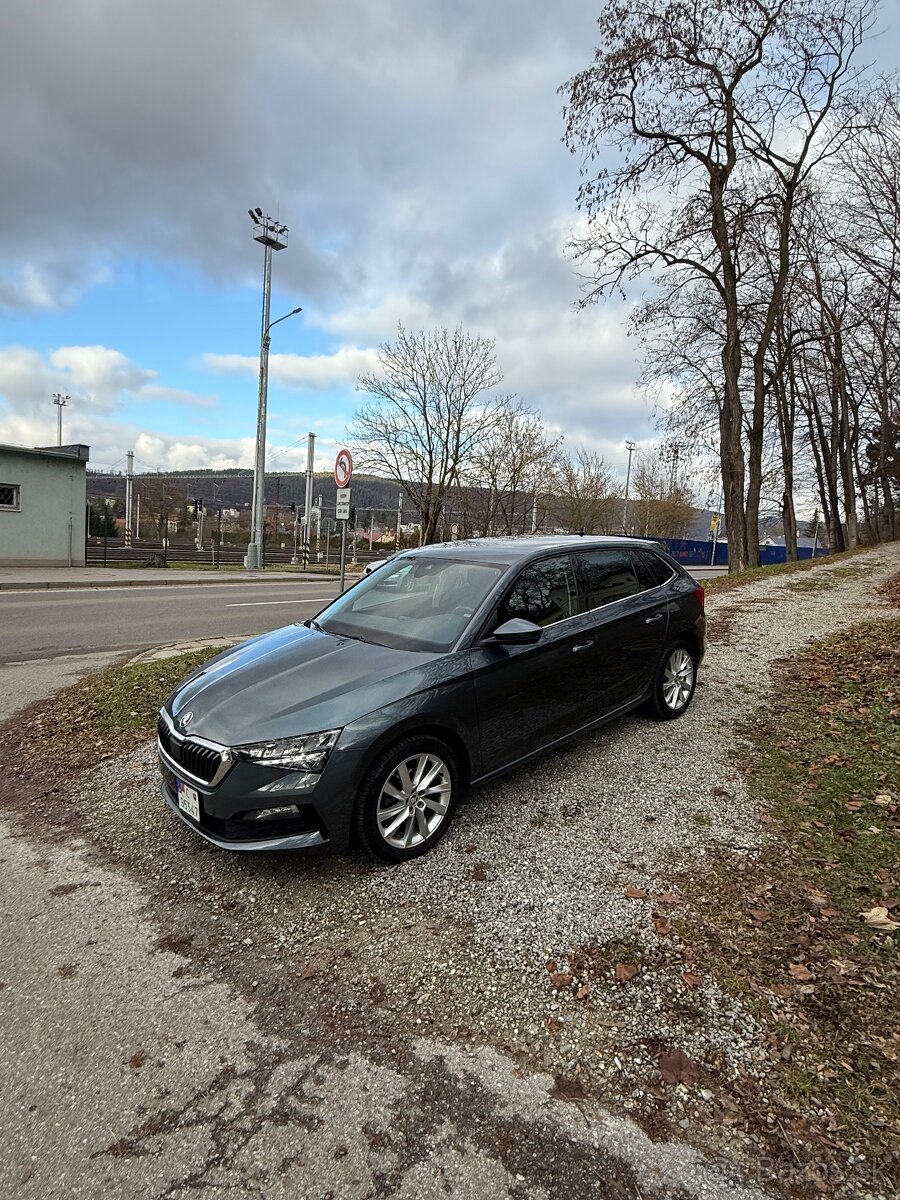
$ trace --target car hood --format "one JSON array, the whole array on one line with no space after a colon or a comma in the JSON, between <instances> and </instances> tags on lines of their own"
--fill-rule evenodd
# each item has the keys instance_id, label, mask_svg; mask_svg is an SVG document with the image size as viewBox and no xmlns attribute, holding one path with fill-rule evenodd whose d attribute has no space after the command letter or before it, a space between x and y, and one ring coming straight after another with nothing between
<instances>
[{"instance_id":1,"label":"car hood","mask_svg":"<svg viewBox=\"0 0 900 1200\"><path fill-rule=\"evenodd\" d=\"M431 665L444 655L400 650L362 642L296 625L255 638L210 661L175 691L166 705L180 731L231 746L341 727L398 699L416 693L435 681ZM188 712L193 713L187 726L181 724Z\"/></svg>"}]
</instances>

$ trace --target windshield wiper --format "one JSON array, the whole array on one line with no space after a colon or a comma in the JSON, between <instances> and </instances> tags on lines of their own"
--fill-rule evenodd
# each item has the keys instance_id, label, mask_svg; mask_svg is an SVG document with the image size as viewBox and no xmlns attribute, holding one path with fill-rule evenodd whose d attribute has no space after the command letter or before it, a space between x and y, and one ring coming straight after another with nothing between
<instances>
[{"instance_id":1,"label":"windshield wiper","mask_svg":"<svg viewBox=\"0 0 900 1200\"><path fill-rule=\"evenodd\" d=\"M304 624L308 627L316 630L320 632L326 632L323 628L315 618L309 618Z\"/></svg>"}]
</instances>

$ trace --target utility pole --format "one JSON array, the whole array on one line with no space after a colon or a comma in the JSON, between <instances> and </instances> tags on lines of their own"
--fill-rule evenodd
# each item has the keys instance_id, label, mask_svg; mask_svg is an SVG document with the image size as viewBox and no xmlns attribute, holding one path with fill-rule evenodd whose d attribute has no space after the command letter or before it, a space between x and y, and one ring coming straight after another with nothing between
<instances>
[{"instance_id":1,"label":"utility pole","mask_svg":"<svg viewBox=\"0 0 900 1200\"><path fill-rule=\"evenodd\" d=\"M636 444L632 441L626 441L626 447L628 451L628 461L623 511L623 532L627 537L628 533L628 526L627 521L632 461L632 456L636 448Z\"/></svg>"},{"instance_id":2,"label":"utility pole","mask_svg":"<svg viewBox=\"0 0 900 1200\"><path fill-rule=\"evenodd\" d=\"M62 446L62 411L63 407L67 406L70 399L69 394L54 393L52 397L53 404L57 406L57 446Z\"/></svg>"},{"instance_id":3,"label":"utility pole","mask_svg":"<svg viewBox=\"0 0 900 1200\"><path fill-rule=\"evenodd\" d=\"M303 567L308 569L310 558L310 529L312 517L313 484L314 480L314 459L316 438L314 433L308 432L306 483L304 514L303 555Z\"/></svg>"},{"instance_id":4,"label":"utility pole","mask_svg":"<svg viewBox=\"0 0 900 1200\"><path fill-rule=\"evenodd\" d=\"M133 534L132 521L132 498L134 454L130 450L126 456L127 463L126 474L126 493L125 504L126 508L124 532L125 546L131 547Z\"/></svg>"},{"instance_id":5,"label":"utility pole","mask_svg":"<svg viewBox=\"0 0 900 1200\"><path fill-rule=\"evenodd\" d=\"M402 518L403 492L401 492L398 497L397 522L396 539L395 552L400 551L400 545Z\"/></svg>"},{"instance_id":6,"label":"utility pole","mask_svg":"<svg viewBox=\"0 0 900 1200\"><path fill-rule=\"evenodd\" d=\"M140 540L140 530L141 508L141 493L137 492L136 513L136 523L135 534L136 540Z\"/></svg>"},{"instance_id":7,"label":"utility pole","mask_svg":"<svg viewBox=\"0 0 900 1200\"><path fill-rule=\"evenodd\" d=\"M251 512L251 538L245 559L246 569L256 569L264 563L265 514L264 510L266 417L268 372L272 251L287 247L287 227L264 215L261 208L248 211L254 226L254 239L264 245L263 300L261 332L257 424L254 468L253 501Z\"/></svg>"},{"instance_id":8,"label":"utility pole","mask_svg":"<svg viewBox=\"0 0 900 1200\"><path fill-rule=\"evenodd\" d=\"M369 552L372 553L373 549L374 533L375 512L374 507L371 511L369 541Z\"/></svg>"}]
</instances>

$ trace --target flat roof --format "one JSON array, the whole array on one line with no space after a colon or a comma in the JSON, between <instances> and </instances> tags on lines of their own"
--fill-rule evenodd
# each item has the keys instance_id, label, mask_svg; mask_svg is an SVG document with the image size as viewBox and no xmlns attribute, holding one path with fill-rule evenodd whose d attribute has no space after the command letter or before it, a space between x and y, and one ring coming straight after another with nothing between
<instances>
[{"instance_id":1,"label":"flat roof","mask_svg":"<svg viewBox=\"0 0 900 1200\"><path fill-rule=\"evenodd\" d=\"M512 565L544 551L561 550L590 547L605 548L628 546L658 547L652 540L625 537L570 534L566 535L543 535L515 537L494 537L462 539L455 541L433 544L401 551L399 556L408 557L423 555L448 556L463 555L467 558L475 558L500 565Z\"/></svg>"},{"instance_id":2,"label":"flat roof","mask_svg":"<svg viewBox=\"0 0 900 1200\"><path fill-rule=\"evenodd\" d=\"M89 446L84 444L75 444L53 447L37 447L33 448L0 443L0 450L22 455L42 458L75 460L85 462L89 460Z\"/></svg>"}]
</instances>

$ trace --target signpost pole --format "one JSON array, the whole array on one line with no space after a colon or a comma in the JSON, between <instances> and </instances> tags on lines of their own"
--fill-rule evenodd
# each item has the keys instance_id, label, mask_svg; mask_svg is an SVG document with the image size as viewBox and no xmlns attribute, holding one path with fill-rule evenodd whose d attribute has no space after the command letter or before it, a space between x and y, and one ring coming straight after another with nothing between
<instances>
[{"instance_id":1,"label":"signpost pole","mask_svg":"<svg viewBox=\"0 0 900 1200\"><path fill-rule=\"evenodd\" d=\"M339 590L342 594L345 586L346 545L347 535L347 519L341 522L340 572L339 581Z\"/></svg>"}]
</instances>

